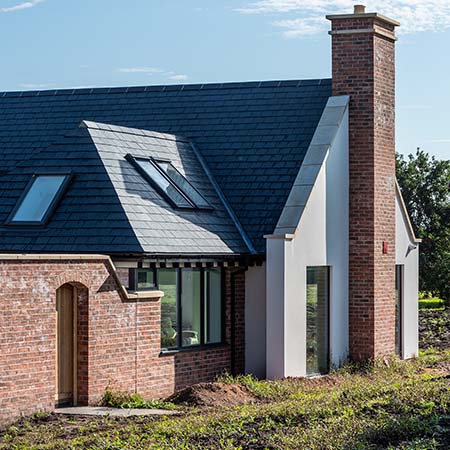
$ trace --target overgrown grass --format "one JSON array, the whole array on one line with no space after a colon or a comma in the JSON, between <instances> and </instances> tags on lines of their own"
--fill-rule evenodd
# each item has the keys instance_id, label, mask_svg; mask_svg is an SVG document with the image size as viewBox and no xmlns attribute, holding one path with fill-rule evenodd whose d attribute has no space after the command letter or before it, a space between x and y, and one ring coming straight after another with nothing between
<instances>
[{"instance_id":1,"label":"overgrown grass","mask_svg":"<svg viewBox=\"0 0 450 450\"><path fill-rule=\"evenodd\" d=\"M172 410L177 409L177 406L170 402L158 400L145 400L141 394L133 394L119 390L108 385L100 402L101 406L104 406L116 408L127 408L146 409L144 408L152 409L154 408L159 409Z\"/></svg>"},{"instance_id":2,"label":"overgrown grass","mask_svg":"<svg viewBox=\"0 0 450 450\"><path fill-rule=\"evenodd\" d=\"M251 377L221 377L222 382L243 384L261 400L256 403L233 408L215 408L207 410L188 409L185 415L178 417L118 419L64 419L53 416L24 420L0 434L0 449L91 449L95 450L136 449L308 449L316 450L337 449L359 450L382 449L450 449L450 352L428 351L415 360L403 363L393 359L360 366L348 366L325 378L308 380L291 379L276 381L259 381Z\"/></svg>"}]
</instances>

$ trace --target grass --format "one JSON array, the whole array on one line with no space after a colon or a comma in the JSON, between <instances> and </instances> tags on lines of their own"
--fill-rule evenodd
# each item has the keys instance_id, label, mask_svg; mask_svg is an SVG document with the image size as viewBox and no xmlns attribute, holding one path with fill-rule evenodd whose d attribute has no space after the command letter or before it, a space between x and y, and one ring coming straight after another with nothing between
<instances>
[{"instance_id":1,"label":"grass","mask_svg":"<svg viewBox=\"0 0 450 450\"><path fill-rule=\"evenodd\" d=\"M291 379L276 381L258 381L248 376L237 377L223 376L221 382L242 384L258 398L257 402L238 407L202 409L189 408L183 416L159 418L76 418L65 418L44 414L23 420L0 433L0 449L16 450L31 449L81 449L104 450L127 449L321 449L450 449L450 352L429 350L415 360L402 363L394 359L373 364L347 366L325 378L305 380Z\"/></svg>"},{"instance_id":2,"label":"grass","mask_svg":"<svg viewBox=\"0 0 450 450\"><path fill-rule=\"evenodd\" d=\"M439 298L425 298L423 299L419 299L419 309L422 310L444 310L445 308L445 301Z\"/></svg>"},{"instance_id":3,"label":"grass","mask_svg":"<svg viewBox=\"0 0 450 450\"><path fill-rule=\"evenodd\" d=\"M152 409L154 408L159 409L172 410L177 409L177 406L170 402L158 400L145 400L141 394L133 394L118 390L111 386L108 386L105 391L100 403L103 406L117 408Z\"/></svg>"}]
</instances>

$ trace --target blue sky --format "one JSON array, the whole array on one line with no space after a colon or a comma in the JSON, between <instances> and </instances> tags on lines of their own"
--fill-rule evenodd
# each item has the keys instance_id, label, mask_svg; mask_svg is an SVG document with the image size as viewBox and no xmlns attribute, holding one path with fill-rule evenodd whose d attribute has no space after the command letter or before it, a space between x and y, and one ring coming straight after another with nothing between
<instances>
[{"instance_id":1,"label":"blue sky","mask_svg":"<svg viewBox=\"0 0 450 450\"><path fill-rule=\"evenodd\" d=\"M328 23L323 17L326 13L351 12L354 1L341 0L55 0L0 0L0 52L1 56L0 91L96 86L110 86L306 78L330 77L330 39L327 33ZM419 146L440 158L450 159L450 21L450 0L393 0L367 2L368 10L383 13L402 22L397 47L397 149L406 155Z\"/></svg>"}]
</instances>

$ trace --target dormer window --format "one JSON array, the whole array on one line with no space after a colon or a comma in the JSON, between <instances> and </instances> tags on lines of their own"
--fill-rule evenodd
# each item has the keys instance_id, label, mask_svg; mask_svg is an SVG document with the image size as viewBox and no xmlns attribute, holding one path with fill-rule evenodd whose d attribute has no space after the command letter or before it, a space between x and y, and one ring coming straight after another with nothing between
<instances>
[{"instance_id":1,"label":"dormer window","mask_svg":"<svg viewBox=\"0 0 450 450\"><path fill-rule=\"evenodd\" d=\"M70 180L70 174L34 174L22 195L7 220L7 224L12 225L42 225L46 223L55 209L65 190Z\"/></svg>"},{"instance_id":2,"label":"dormer window","mask_svg":"<svg viewBox=\"0 0 450 450\"><path fill-rule=\"evenodd\" d=\"M129 154L125 157L151 185L173 206L184 209L213 209L207 201L181 173L174 167L170 161L151 158L135 157Z\"/></svg>"}]
</instances>

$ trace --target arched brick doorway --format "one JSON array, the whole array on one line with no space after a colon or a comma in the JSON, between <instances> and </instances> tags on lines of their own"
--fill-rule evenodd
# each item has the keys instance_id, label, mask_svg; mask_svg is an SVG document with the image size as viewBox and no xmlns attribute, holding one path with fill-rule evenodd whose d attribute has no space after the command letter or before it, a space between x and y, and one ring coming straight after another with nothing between
<instances>
[{"instance_id":1,"label":"arched brick doorway","mask_svg":"<svg viewBox=\"0 0 450 450\"><path fill-rule=\"evenodd\" d=\"M55 400L56 406L71 405L76 405L84 402L87 395L87 356L88 342L87 338L88 310L88 288L78 283L66 283L56 290L56 329Z\"/></svg>"}]
</instances>

